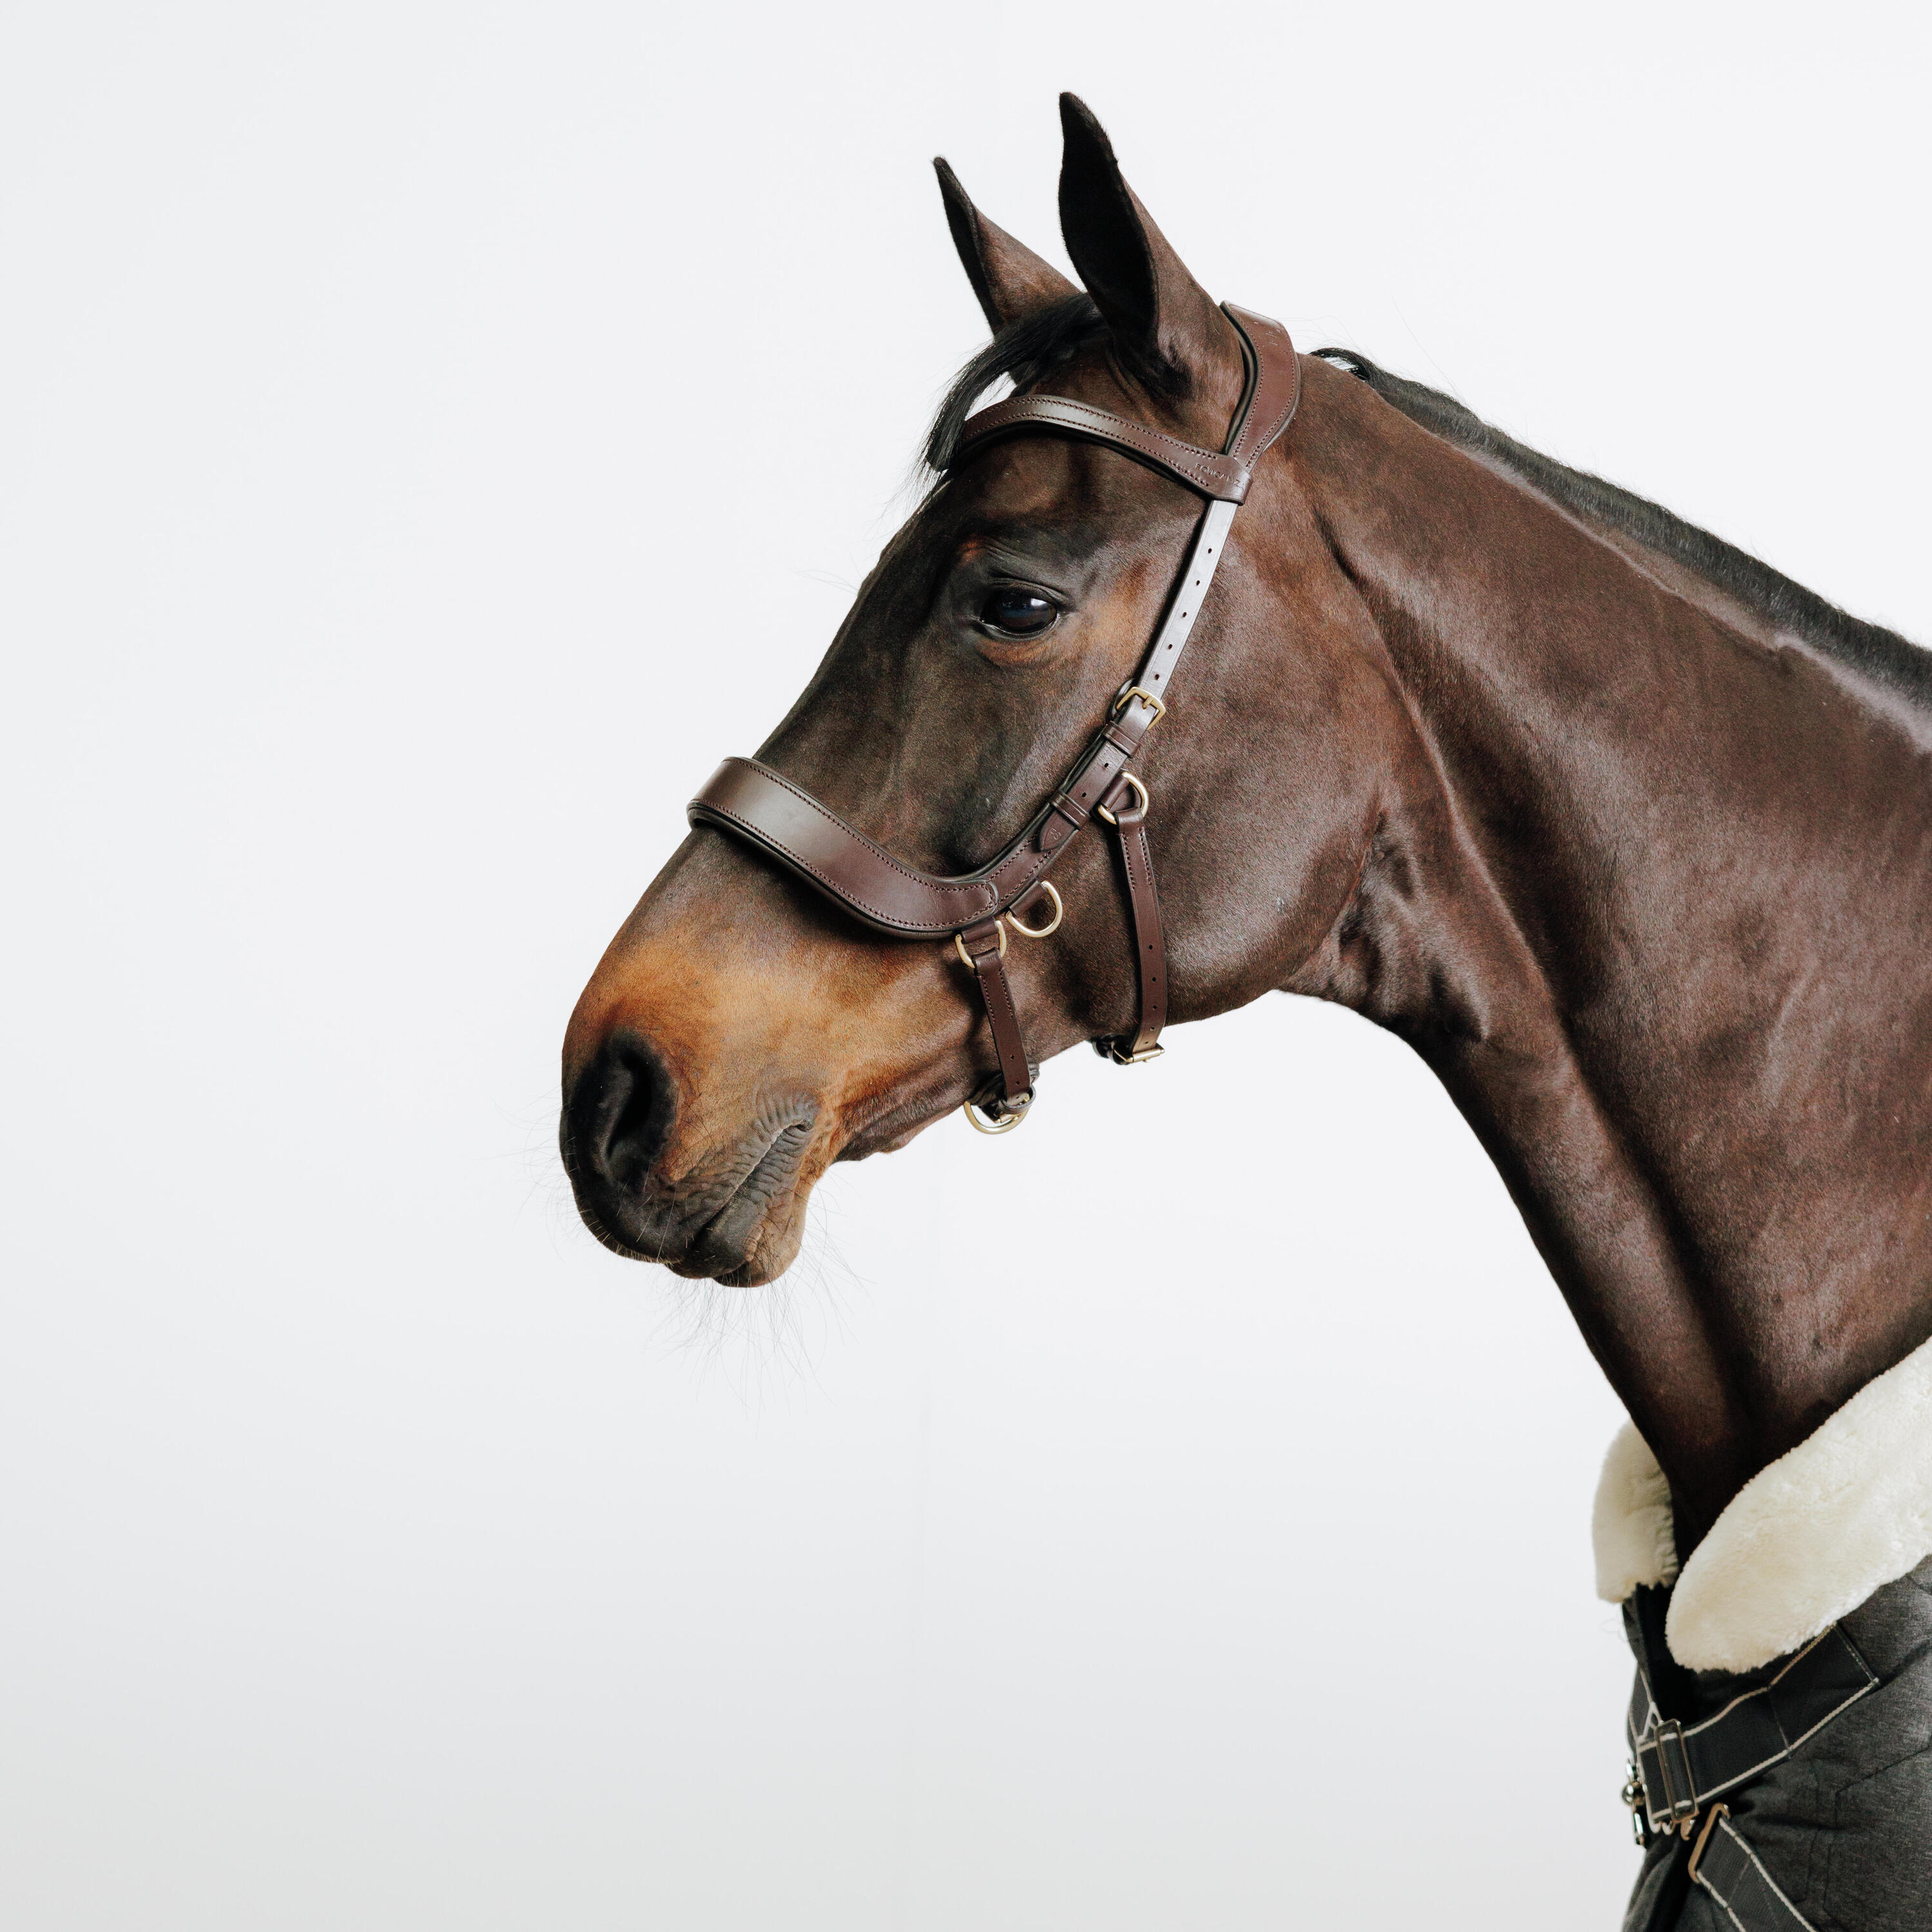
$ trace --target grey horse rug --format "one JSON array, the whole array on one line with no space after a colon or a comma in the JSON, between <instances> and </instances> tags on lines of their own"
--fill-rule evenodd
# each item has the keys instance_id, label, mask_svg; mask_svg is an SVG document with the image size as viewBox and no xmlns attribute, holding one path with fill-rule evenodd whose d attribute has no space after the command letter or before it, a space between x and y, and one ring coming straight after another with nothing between
<instances>
[{"instance_id":1,"label":"grey horse rug","mask_svg":"<svg viewBox=\"0 0 1932 1932\"><path fill-rule=\"evenodd\" d=\"M1632 1772L1625 1792L1646 1851L1623 1925L1636 1932L1932 1932L1932 1342L1864 1389L1809 1438L1752 1479L1678 1570L1665 1480L1640 1438L1628 1426L1612 1446L1599 1489L1594 1526L1600 1595L1620 1604L1639 1669L1626 1730Z\"/></svg>"}]
</instances>

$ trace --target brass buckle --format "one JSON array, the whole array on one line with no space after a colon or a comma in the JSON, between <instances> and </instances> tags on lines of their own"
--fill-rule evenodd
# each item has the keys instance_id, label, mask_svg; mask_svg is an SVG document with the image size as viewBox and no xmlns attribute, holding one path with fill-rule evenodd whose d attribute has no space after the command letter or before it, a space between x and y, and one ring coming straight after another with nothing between
<instances>
[{"instance_id":1,"label":"brass buckle","mask_svg":"<svg viewBox=\"0 0 1932 1932\"><path fill-rule=\"evenodd\" d=\"M1694 1883L1698 1880L1699 1868L1709 1838L1720 1816L1729 1816L1728 1806L1720 1803L1711 1806L1688 1863L1687 1876ZM1689 1837L1692 1821L1686 1821L1684 1828L1684 1837Z\"/></svg>"},{"instance_id":2,"label":"brass buckle","mask_svg":"<svg viewBox=\"0 0 1932 1932\"><path fill-rule=\"evenodd\" d=\"M1132 788L1137 797L1136 819L1144 816L1149 804L1149 794L1147 788L1139 778L1131 772L1124 771L1120 775L1123 781ZM1118 826L1120 820L1103 805L1096 805L1096 814L1111 826Z\"/></svg>"},{"instance_id":3,"label":"brass buckle","mask_svg":"<svg viewBox=\"0 0 1932 1932\"><path fill-rule=\"evenodd\" d=\"M1147 728L1149 730L1164 718L1167 710L1165 704L1144 686L1136 684L1124 687L1117 697L1111 715L1117 718L1130 703L1137 698L1153 710L1154 715Z\"/></svg>"},{"instance_id":4,"label":"brass buckle","mask_svg":"<svg viewBox=\"0 0 1932 1932\"><path fill-rule=\"evenodd\" d=\"M1157 1041L1140 1052L1132 1054L1123 1053L1116 1041L1110 1039L1105 1043L1104 1050L1107 1056L1118 1065L1130 1066L1148 1064L1163 1055L1165 1047Z\"/></svg>"},{"instance_id":5,"label":"brass buckle","mask_svg":"<svg viewBox=\"0 0 1932 1932\"><path fill-rule=\"evenodd\" d=\"M1016 911L1010 910L1004 916L1016 932L1030 939L1042 939L1058 930L1064 917L1064 904L1055 888L1049 880L1042 880L1037 882L1039 888L1051 897L1053 907L1052 916L1048 922L1038 928L1030 927L1020 919Z\"/></svg>"},{"instance_id":6,"label":"brass buckle","mask_svg":"<svg viewBox=\"0 0 1932 1932\"><path fill-rule=\"evenodd\" d=\"M974 961L963 945L963 932L955 932L952 941L962 962L970 970L976 970ZM994 920L998 936L998 956L1003 960L1006 955L1008 942L1006 920L1004 916Z\"/></svg>"}]
</instances>

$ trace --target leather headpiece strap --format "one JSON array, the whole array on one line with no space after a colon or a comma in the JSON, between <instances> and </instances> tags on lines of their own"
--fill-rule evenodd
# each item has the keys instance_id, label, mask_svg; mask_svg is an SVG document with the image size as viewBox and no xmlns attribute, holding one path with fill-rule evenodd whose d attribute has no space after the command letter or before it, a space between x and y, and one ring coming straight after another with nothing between
<instances>
[{"instance_id":1,"label":"leather headpiece strap","mask_svg":"<svg viewBox=\"0 0 1932 1932\"><path fill-rule=\"evenodd\" d=\"M964 424L949 467L956 468L998 439L1040 433L1072 437L1117 449L1181 482L1208 500L1164 614L1135 680L1121 688L1106 720L1024 830L990 863L970 874L944 878L908 866L782 775L752 759L728 758L689 804L692 824L732 832L814 886L876 931L902 938L950 938L961 960L976 975L1000 1062L1000 1094L979 1106L994 1123L986 1131L1016 1126L1032 1099L1032 1074L1003 962L1010 929L1040 938L1058 926L1059 896L1046 875L1071 842L1097 815L1118 839L1130 907L1141 993L1138 1024L1133 1034L1094 1042L1123 1064L1140 1064L1160 1052L1167 1006L1165 948L1148 832L1148 791L1126 766L1167 709L1162 697L1204 599L1258 460L1289 426L1299 400L1300 368L1288 334L1276 322L1225 304L1247 365L1243 398L1222 449L1217 453L1078 400L1052 395L1018 396L975 414ZM1020 912L1052 902L1052 917L1036 926Z\"/></svg>"}]
</instances>

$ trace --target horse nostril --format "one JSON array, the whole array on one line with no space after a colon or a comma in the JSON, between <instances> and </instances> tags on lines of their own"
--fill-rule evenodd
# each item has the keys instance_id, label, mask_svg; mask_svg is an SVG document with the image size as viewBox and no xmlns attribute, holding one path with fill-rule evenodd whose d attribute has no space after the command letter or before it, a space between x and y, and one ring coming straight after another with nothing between
<instances>
[{"instance_id":1,"label":"horse nostril","mask_svg":"<svg viewBox=\"0 0 1932 1932\"><path fill-rule=\"evenodd\" d=\"M619 1037L608 1042L579 1077L567 1109L569 1143L576 1162L604 1184L627 1191L638 1190L668 1135L675 1110L675 1093L670 1080L648 1047L635 1038Z\"/></svg>"}]
</instances>

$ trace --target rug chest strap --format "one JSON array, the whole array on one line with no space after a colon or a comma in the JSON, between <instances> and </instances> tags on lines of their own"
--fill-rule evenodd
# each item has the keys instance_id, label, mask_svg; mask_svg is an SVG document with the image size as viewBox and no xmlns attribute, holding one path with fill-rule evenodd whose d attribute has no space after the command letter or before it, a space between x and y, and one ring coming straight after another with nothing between
<instances>
[{"instance_id":1,"label":"rug chest strap","mask_svg":"<svg viewBox=\"0 0 1932 1932\"><path fill-rule=\"evenodd\" d=\"M1652 1832L1682 1828L1712 1800L1743 1785L1779 1762L1876 1685L1877 1678L1835 1624L1795 1655L1768 1683L1733 1700L1712 1717L1690 1726L1664 1717L1657 1685L1659 1676L1640 1638L1633 1638L1641 1662L1627 1726L1648 1824ZM1626 1622L1636 1628L1638 1620L1627 1606Z\"/></svg>"},{"instance_id":2,"label":"rug chest strap","mask_svg":"<svg viewBox=\"0 0 1932 1932\"><path fill-rule=\"evenodd\" d=\"M1689 1876L1714 1898L1741 1932L1817 1932L1775 1882L1744 1838L1731 1823L1726 1805L1714 1804L1690 1855Z\"/></svg>"},{"instance_id":3,"label":"rug chest strap","mask_svg":"<svg viewBox=\"0 0 1932 1932\"><path fill-rule=\"evenodd\" d=\"M1628 1790L1641 1843L1660 1833L1677 1833L1692 1844L1687 1876L1718 1900L1742 1932L1812 1932L1808 1923L1774 1882L1718 1797L1737 1792L1778 1763L1876 1686L1878 1680L1844 1631L1834 1624L1796 1654L1767 1682L1730 1702L1713 1716L1690 1725L1664 1715L1665 1708L1680 1708L1688 1676L1670 1657L1662 1637L1668 1590L1640 1588L1623 1606L1625 1625L1639 1667L1626 1727L1632 1755L1632 1778Z\"/></svg>"}]
</instances>

